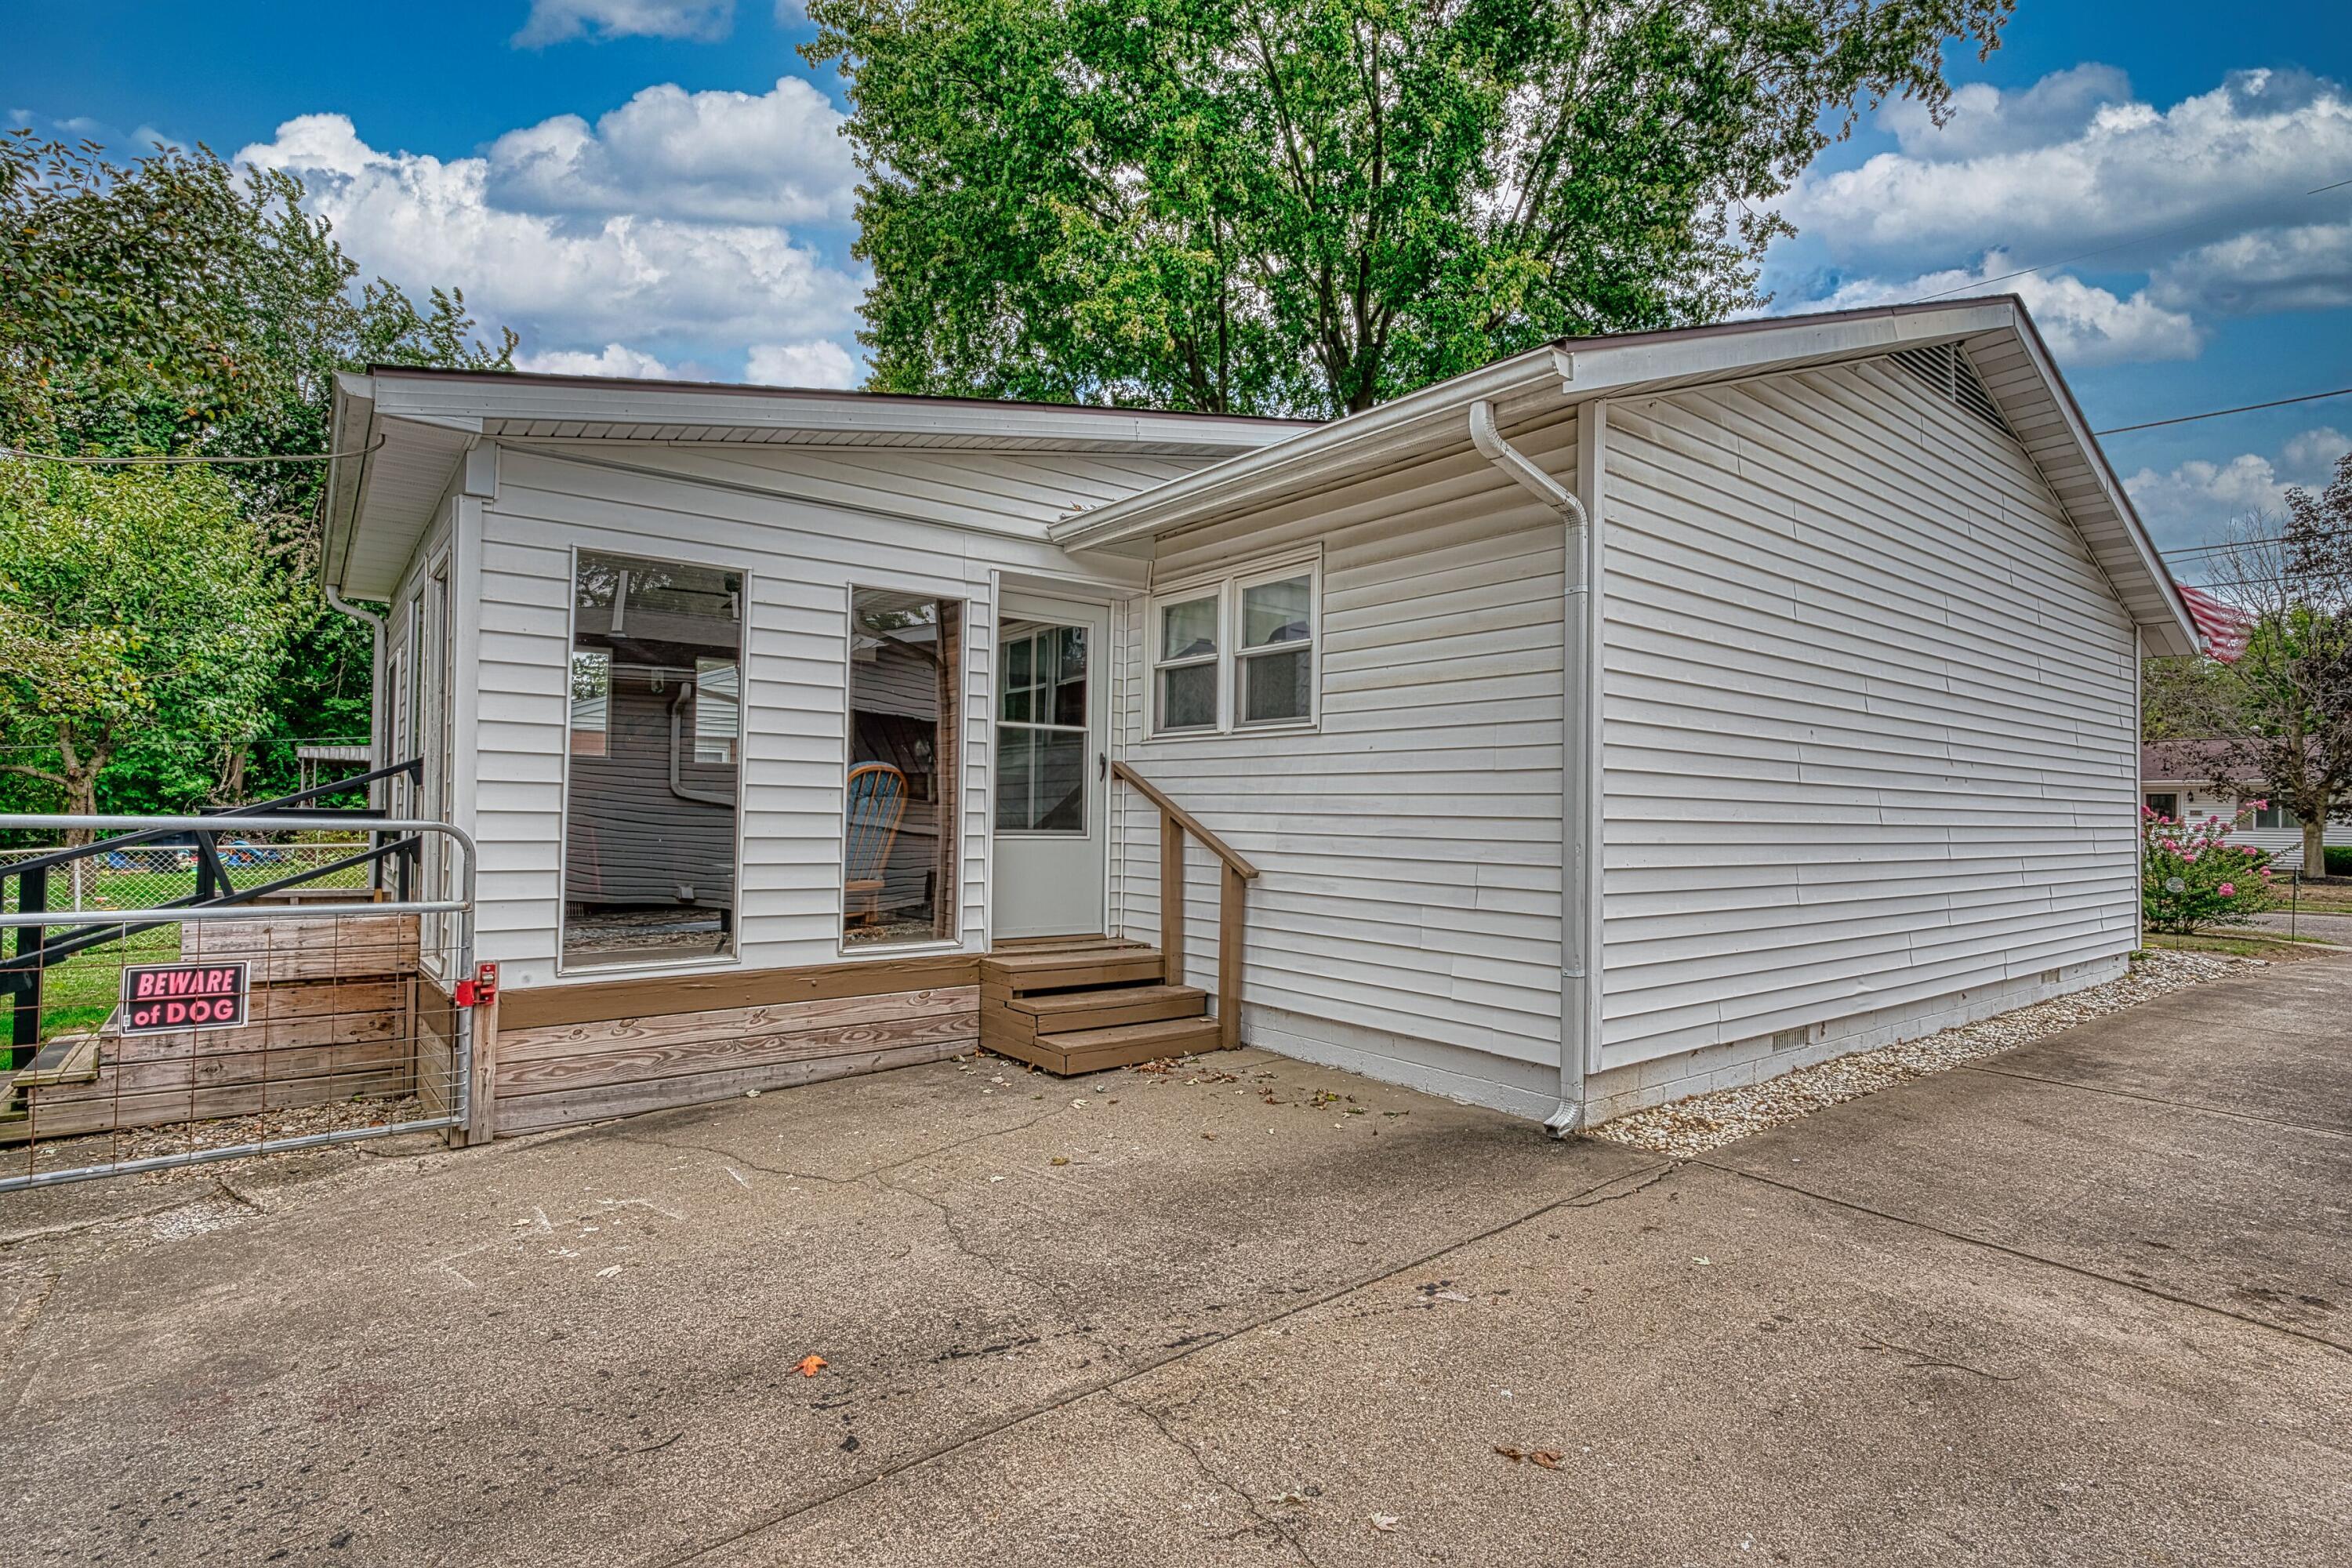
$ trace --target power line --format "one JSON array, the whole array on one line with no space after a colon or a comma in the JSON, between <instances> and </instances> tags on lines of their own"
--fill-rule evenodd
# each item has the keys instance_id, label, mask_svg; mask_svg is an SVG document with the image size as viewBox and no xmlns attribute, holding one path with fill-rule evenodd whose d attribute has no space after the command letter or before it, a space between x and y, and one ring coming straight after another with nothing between
<instances>
[{"instance_id":1,"label":"power line","mask_svg":"<svg viewBox=\"0 0 2352 1568\"><path fill-rule=\"evenodd\" d=\"M2242 539L2199 546L2191 546L2163 552L2168 559L2188 556L2227 552L2252 546L2297 542L2285 535L2257 535ZM2314 541L2329 540L2338 538L2352 538L2352 529L2330 529L2318 531L2303 537Z\"/></svg>"},{"instance_id":2,"label":"power line","mask_svg":"<svg viewBox=\"0 0 2352 1568\"><path fill-rule=\"evenodd\" d=\"M2094 431L2095 436L2106 436L2193 422L2241 413L2352 395L2352 386L2253 404Z\"/></svg>"},{"instance_id":3,"label":"power line","mask_svg":"<svg viewBox=\"0 0 2352 1568\"><path fill-rule=\"evenodd\" d=\"M167 466L202 464L250 464L289 462L320 462L366 455L383 446L386 437L380 434L374 441L362 448L320 453L203 456L181 455L83 456L40 453L0 446L0 458L83 466Z\"/></svg>"}]
</instances>

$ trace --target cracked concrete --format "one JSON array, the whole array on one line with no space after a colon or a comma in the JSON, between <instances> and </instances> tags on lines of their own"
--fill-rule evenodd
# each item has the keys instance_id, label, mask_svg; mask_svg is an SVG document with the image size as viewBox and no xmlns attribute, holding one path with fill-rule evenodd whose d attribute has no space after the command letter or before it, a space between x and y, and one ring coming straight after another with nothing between
<instances>
[{"instance_id":1,"label":"cracked concrete","mask_svg":"<svg viewBox=\"0 0 2352 1568\"><path fill-rule=\"evenodd\" d=\"M178 1185L129 1182L0 1198L0 1404L21 1483L0 1491L11 1563L242 1562L783 1564L1360 1563L2334 1563L2352 1558L2352 1360L2343 1347L2352 1176L2351 959L2326 958L2181 994L1967 1071L1902 1087L1679 1165L1251 1052L1206 1058L1170 1081L1128 1072L1075 1083L946 1063L468 1151L290 1157Z\"/></svg>"}]
</instances>

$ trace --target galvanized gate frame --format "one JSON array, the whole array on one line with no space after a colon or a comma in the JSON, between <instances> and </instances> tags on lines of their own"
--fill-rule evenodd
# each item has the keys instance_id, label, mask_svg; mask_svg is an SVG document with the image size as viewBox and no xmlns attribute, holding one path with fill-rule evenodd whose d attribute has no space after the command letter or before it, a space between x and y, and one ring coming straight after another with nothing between
<instances>
[{"instance_id":1,"label":"galvanized gate frame","mask_svg":"<svg viewBox=\"0 0 2352 1568\"><path fill-rule=\"evenodd\" d=\"M401 915L453 914L458 917L457 980L472 973L478 851L471 835L451 825L426 819L355 818L354 824L373 833L435 834L449 841L460 854L458 898L307 907L236 902L107 910L102 922L53 910L37 913L0 912L0 930L47 929L72 921L82 929L194 921L316 919L324 914ZM126 1174L424 1131L467 1128L473 1090L474 1025L471 1008L457 1008L457 1049L452 1109L445 1114L380 1127L352 1129L148 1157L96 1167L77 1167L0 1177L0 1194L107 1175ZM0 814L0 831L218 832L230 826L241 832L316 830L322 825L316 813L292 816L59 815Z\"/></svg>"}]
</instances>

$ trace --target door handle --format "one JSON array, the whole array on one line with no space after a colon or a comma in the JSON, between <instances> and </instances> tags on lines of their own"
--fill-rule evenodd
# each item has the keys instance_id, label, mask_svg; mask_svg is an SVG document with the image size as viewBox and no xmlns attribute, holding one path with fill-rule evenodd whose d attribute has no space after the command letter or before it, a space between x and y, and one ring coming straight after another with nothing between
<instances>
[{"instance_id":1,"label":"door handle","mask_svg":"<svg viewBox=\"0 0 2352 1568\"><path fill-rule=\"evenodd\" d=\"M1108 770L1108 756L1107 752L1099 752L1097 759L1098 766L1097 776L1099 782L1107 777Z\"/></svg>"}]
</instances>

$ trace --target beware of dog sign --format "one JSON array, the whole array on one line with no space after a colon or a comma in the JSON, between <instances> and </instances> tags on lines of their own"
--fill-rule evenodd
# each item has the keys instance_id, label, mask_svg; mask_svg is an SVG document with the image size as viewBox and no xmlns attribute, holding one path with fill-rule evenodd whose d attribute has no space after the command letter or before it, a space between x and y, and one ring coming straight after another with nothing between
<instances>
[{"instance_id":1,"label":"beware of dog sign","mask_svg":"<svg viewBox=\"0 0 2352 1568\"><path fill-rule=\"evenodd\" d=\"M123 1034L148 1034L189 1029L215 1029L237 1026L247 1021L247 963L238 962L221 963L183 963L125 966L122 975L122 1011L121 1029Z\"/></svg>"}]
</instances>

